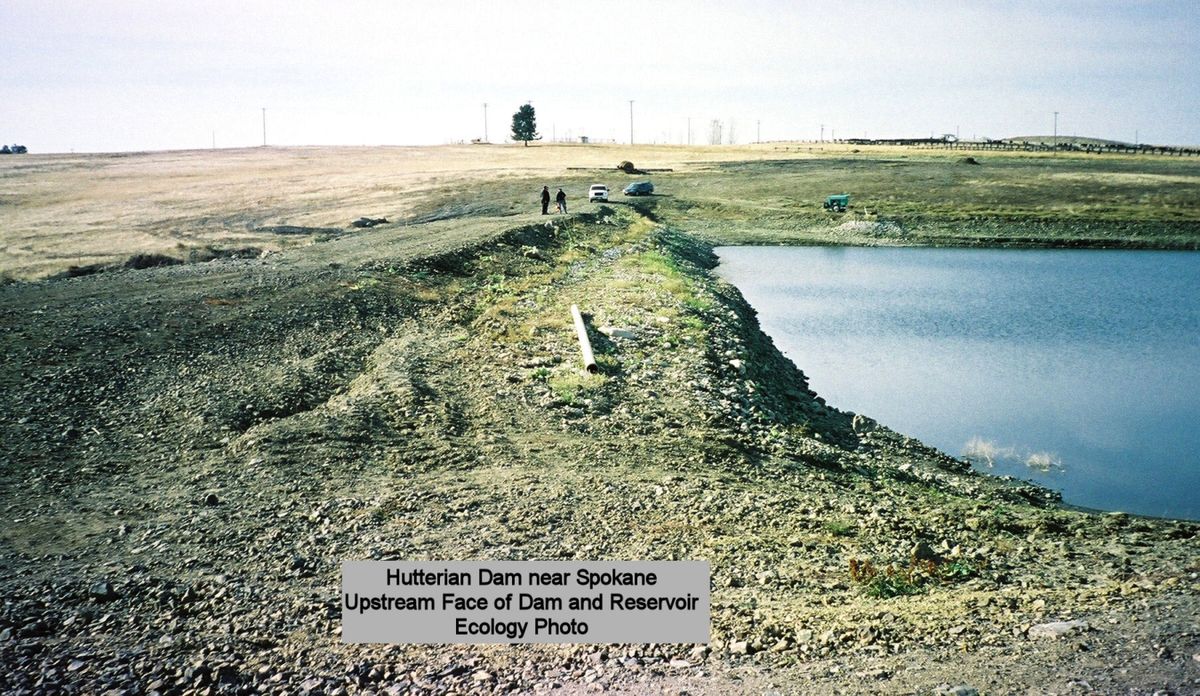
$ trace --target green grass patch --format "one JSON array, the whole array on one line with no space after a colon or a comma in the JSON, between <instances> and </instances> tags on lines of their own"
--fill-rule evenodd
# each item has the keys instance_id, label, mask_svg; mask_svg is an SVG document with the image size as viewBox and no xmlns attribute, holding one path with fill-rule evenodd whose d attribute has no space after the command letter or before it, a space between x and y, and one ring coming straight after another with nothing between
<instances>
[{"instance_id":1,"label":"green grass patch","mask_svg":"<svg viewBox=\"0 0 1200 696\"><path fill-rule=\"evenodd\" d=\"M555 397L569 405L573 405L587 398L588 394L597 390L604 385L606 378L601 374L594 374L571 368L566 368L555 371L548 376L548 385Z\"/></svg>"},{"instance_id":2,"label":"green grass patch","mask_svg":"<svg viewBox=\"0 0 1200 696\"><path fill-rule=\"evenodd\" d=\"M854 522L839 520L829 520L823 526L824 530L835 537L847 537L854 536L857 532L857 526Z\"/></svg>"}]
</instances>

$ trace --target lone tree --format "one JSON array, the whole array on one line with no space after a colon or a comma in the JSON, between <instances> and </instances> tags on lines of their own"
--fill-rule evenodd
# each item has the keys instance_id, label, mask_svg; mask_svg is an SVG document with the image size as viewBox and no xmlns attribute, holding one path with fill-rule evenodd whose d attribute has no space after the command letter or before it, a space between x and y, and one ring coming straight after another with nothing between
<instances>
[{"instance_id":1,"label":"lone tree","mask_svg":"<svg viewBox=\"0 0 1200 696\"><path fill-rule=\"evenodd\" d=\"M526 104L521 106L518 111L513 115L512 124L512 136L514 140L523 141L527 148L529 140L539 140L540 136L536 131L536 118L534 109L531 104Z\"/></svg>"}]
</instances>

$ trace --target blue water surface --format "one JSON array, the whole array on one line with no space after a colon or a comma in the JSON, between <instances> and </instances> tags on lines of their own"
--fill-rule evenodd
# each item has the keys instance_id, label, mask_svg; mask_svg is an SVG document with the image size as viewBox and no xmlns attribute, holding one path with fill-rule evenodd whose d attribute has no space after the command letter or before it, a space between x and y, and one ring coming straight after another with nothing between
<instances>
[{"instance_id":1,"label":"blue water surface","mask_svg":"<svg viewBox=\"0 0 1200 696\"><path fill-rule=\"evenodd\" d=\"M810 379L811 386L835 407L867 415L955 456L969 456L981 470L1021 477L1061 491L1066 502L1093 508L1200 520L1200 254L1192 252L803 247L721 247L719 273L737 287L758 312L763 328Z\"/></svg>"}]
</instances>

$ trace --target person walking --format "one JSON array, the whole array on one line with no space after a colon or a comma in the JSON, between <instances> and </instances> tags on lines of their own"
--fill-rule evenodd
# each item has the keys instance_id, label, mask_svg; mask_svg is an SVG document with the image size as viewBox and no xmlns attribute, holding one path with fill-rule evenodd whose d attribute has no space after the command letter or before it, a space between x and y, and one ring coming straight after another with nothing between
<instances>
[{"instance_id":1,"label":"person walking","mask_svg":"<svg viewBox=\"0 0 1200 696\"><path fill-rule=\"evenodd\" d=\"M542 212L543 216L544 215L548 214L548 207L551 199L551 195L548 189L548 186L544 186L541 196Z\"/></svg>"},{"instance_id":2,"label":"person walking","mask_svg":"<svg viewBox=\"0 0 1200 696\"><path fill-rule=\"evenodd\" d=\"M567 213L566 202L566 195L562 189L563 188L559 188L556 197L557 207L559 213Z\"/></svg>"}]
</instances>

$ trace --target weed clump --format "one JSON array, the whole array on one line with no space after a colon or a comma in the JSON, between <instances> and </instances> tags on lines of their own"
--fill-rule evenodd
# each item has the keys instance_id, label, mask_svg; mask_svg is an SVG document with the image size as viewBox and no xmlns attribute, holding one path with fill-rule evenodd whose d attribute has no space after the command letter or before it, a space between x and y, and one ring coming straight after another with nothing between
<instances>
[{"instance_id":1,"label":"weed clump","mask_svg":"<svg viewBox=\"0 0 1200 696\"><path fill-rule=\"evenodd\" d=\"M906 569L899 569L894 564L879 569L869 560L850 559L850 573L852 580L861 585L870 597L885 599L894 597L918 594L923 591L912 566Z\"/></svg>"},{"instance_id":2,"label":"weed clump","mask_svg":"<svg viewBox=\"0 0 1200 696\"><path fill-rule=\"evenodd\" d=\"M930 584L962 581L978 575L982 567L965 559L954 560L919 558L914 554L906 565L890 564L881 568L876 566L871 560L861 560L852 558L849 562L849 570L852 581L862 586L867 595L874 598L885 599L922 593Z\"/></svg>"}]
</instances>

